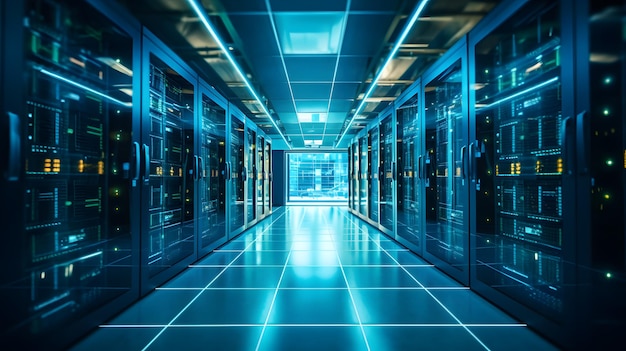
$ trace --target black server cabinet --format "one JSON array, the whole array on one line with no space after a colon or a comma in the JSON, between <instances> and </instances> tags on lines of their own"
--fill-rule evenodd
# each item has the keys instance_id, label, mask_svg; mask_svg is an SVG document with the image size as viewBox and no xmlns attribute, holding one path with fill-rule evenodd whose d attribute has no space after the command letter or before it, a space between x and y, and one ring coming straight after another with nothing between
<instances>
[{"instance_id":1,"label":"black server cabinet","mask_svg":"<svg viewBox=\"0 0 626 351\"><path fill-rule=\"evenodd\" d=\"M471 199L474 221L471 226L472 240L472 287L566 348L576 348L575 326L577 305L574 298L576 255L576 176L573 172L575 141L570 132L573 113L573 88L576 80L573 74L572 1L529 1L505 4L485 19L484 24L470 34L469 55L473 62L470 72L470 86L475 87L470 98L473 119L469 152L473 156L470 169L472 181Z\"/></svg>"},{"instance_id":2,"label":"black server cabinet","mask_svg":"<svg viewBox=\"0 0 626 351\"><path fill-rule=\"evenodd\" d=\"M114 5L92 1L34 0L2 2L2 93L2 175L0 179L3 241L0 251L3 267L0 279L0 302L2 313L0 332L4 346L15 345L21 349L62 349L102 321L119 311L139 296L138 271L138 240L134 234L138 226L135 208L138 193L132 184L136 169L131 146L138 119L140 63L139 40L140 26Z\"/></svg>"},{"instance_id":3,"label":"black server cabinet","mask_svg":"<svg viewBox=\"0 0 626 351\"><path fill-rule=\"evenodd\" d=\"M424 186L422 181L423 175L423 143L422 128L423 118L421 113L420 94L414 89L409 89L406 94L397 101L396 115L397 121L397 153L398 157L397 208L397 232L398 240L409 246L411 250L421 255L423 244L423 220L424 206L423 202ZM419 87L419 82L415 85Z\"/></svg>"},{"instance_id":4,"label":"black server cabinet","mask_svg":"<svg viewBox=\"0 0 626 351\"><path fill-rule=\"evenodd\" d=\"M226 114L227 102L205 83L201 83L199 93L201 94L199 112L199 123L197 143L199 152L195 159L195 168L199 172L194 172L197 183L198 225L198 258L208 253L215 247L225 242L227 230L226 220L227 212L225 163L226 165Z\"/></svg>"},{"instance_id":5,"label":"black server cabinet","mask_svg":"<svg viewBox=\"0 0 626 351\"><path fill-rule=\"evenodd\" d=\"M143 62L144 72L142 86L143 92L142 117L142 173L140 181L142 185L142 204L141 259L142 293L146 293L181 271L195 259L195 243L196 213L194 201L196 169L194 167L196 154L194 148L195 117L197 77L170 50L144 28L143 53Z\"/></svg>"},{"instance_id":6,"label":"black server cabinet","mask_svg":"<svg viewBox=\"0 0 626 351\"><path fill-rule=\"evenodd\" d=\"M359 170L360 174L359 179L360 179L359 186L359 212L363 218L366 218L368 214L369 201L368 194L369 183L368 150L368 136L369 135L365 134L358 139L359 156L360 164Z\"/></svg>"},{"instance_id":7,"label":"black server cabinet","mask_svg":"<svg viewBox=\"0 0 626 351\"><path fill-rule=\"evenodd\" d=\"M243 177L245 192L244 200L245 204L245 224L247 228L256 223L257 219L257 205L256 188L257 176L256 172L257 158L257 137L256 126L252 123L247 121L245 124L245 143L244 164Z\"/></svg>"},{"instance_id":8,"label":"black server cabinet","mask_svg":"<svg viewBox=\"0 0 626 351\"><path fill-rule=\"evenodd\" d=\"M272 146L271 139L267 136L264 140L264 145L263 170L264 174L263 189L264 213L266 217L272 213L272 201L273 196L272 191L273 187L272 158Z\"/></svg>"},{"instance_id":9,"label":"black server cabinet","mask_svg":"<svg viewBox=\"0 0 626 351\"><path fill-rule=\"evenodd\" d=\"M389 235L394 235L394 212L396 208L394 197L394 191L396 180L396 163L394 153L396 141L394 130L394 114L393 111L381 118L379 130L379 180L379 219L380 229Z\"/></svg>"},{"instance_id":10,"label":"black server cabinet","mask_svg":"<svg viewBox=\"0 0 626 351\"><path fill-rule=\"evenodd\" d=\"M380 205L379 196L380 191L379 164L379 147L380 143L379 136L379 127L376 126L368 132L368 150L369 148L368 156L370 184L368 194L371 204L370 202L368 217L373 223L379 223L379 209Z\"/></svg>"},{"instance_id":11,"label":"black server cabinet","mask_svg":"<svg viewBox=\"0 0 626 351\"><path fill-rule=\"evenodd\" d=\"M426 181L428 185L425 192L425 227L424 257L430 260L447 273L464 284L469 284L468 185L468 144L467 57L465 37L449 50L447 54L422 77L422 87L424 106L424 118L425 124L424 133Z\"/></svg>"},{"instance_id":12,"label":"black server cabinet","mask_svg":"<svg viewBox=\"0 0 626 351\"><path fill-rule=\"evenodd\" d=\"M265 197L264 198L265 170L265 136L262 132L258 131L257 136L256 152L257 154L256 159L255 174L256 182L255 186L256 190L256 205L257 219L260 220L266 216L264 203Z\"/></svg>"},{"instance_id":13,"label":"black server cabinet","mask_svg":"<svg viewBox=\"0 0 626 351\"><path fill-rule=\"evenodd\" d=\"M245 230L245 178L247 175L244 165L245 142L244 137L244 118L234 106L229 105L230 124L229 135L230 148L227 150L228 166L227 172L229 180L227 200L227 205L230 209L228 218L229 228L227 232L229 233L229 239Z\"/></svg>"},{"instance_id":14,"label":"black server cabinet","mask_svg":"<svg viewBox=\"0 0 626 351\"><path fill-rule=\"evenodd\" d=\"M626 0L599 1L575 1L574 6L576 37L576 74L577 82L575 95L576 111L571 116L570 138L574 137L576 148L572 153L577 164L571 169L577 177L577 198L576 227L578 231L578 294L577 309L580 313L577 334L584 336L579 343L581 349L608 349L623 342L623 332L626 328L626 217L626 98L626 6Z\"/></svg>"}]
</instances>

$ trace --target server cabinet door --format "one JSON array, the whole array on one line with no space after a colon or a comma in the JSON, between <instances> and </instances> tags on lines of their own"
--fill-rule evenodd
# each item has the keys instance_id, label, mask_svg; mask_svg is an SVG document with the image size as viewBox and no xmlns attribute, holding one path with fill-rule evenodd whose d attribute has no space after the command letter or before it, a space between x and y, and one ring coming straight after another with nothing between
<instances>
[{"instance_id":1,"label":"server cabinet door","mask_svg":"<svg viewBox=\"0 0 626 351\"><path fill-rule=\"evenodd\" d=\"M137 58L138 28L105 16L101 5L97 8L85 2L50 0L2 2L3 13L12 18L1 18L6 56L5 67L7 75L3 75L3 103L1 136L2 150L1 172L3 242L0 250L3 267L0 274L0 332L4 348L62 350L89 330L119 311L138 296L138 284L135 278L138 248L131 233L137 222L133 219L132 160L132 134L138 101L132 93L139 86L133 76L139 75Z\"/></svg>"},{"instance_id":2,"label":"server cabinet door","mask_svg":"<svg viewBox=\"0 0 626 351\"><path fill-rule=\"evenodd\" d=\"M264 203L264 213L267 215L271 214L272 210L272 182L273 178L272 173L272 152L270 140L265 139L264 152L264 180L263 184L264 190L263 189Z\"/></svg>"},{"instance_id":3,"label":"server cabinet door","mask_svg":"<svg viewBox=\"0 0 626 351\"><path fill-rule=\"evenodd\" d=\"M580 299L575 306L585 306L577 319L583 321L577 334L584 336L580 348L608 349L619 343L626 328L626 222L626 98L626 7L626 0L589 1L576 2L576 20L578 57L577 77L579 84L577 90L575 123L576 127L577 163L576 175L579 179L578 228L581 232L579 255L579 293Z\"/></svg>"},{"instance_id":4,"label":"server cabinet door","mask_svg":"<svg viewBox=\"0 0 626 351\"><path fill-rule=\"evenodd\" d=\"M360 172L359 197L359 212L363 217L367 217L368 211L368 207L369 200L368 196L369 180L369 173L368 142L368 137L369 136L365 135L360 138L358 143L359 145Z\"/></svg>"},{"instance_id":5,"label":"server cabinet door","mask_svg":"<svg viewBox=\"0 0 626 351\"><path fill-rule=\"evenodd\" d=\"M199 255L204 255L226 238L226 177L225 173L226 151L226 110L204 92L201 101L201 110L199 134L200 141L199 156L195 161L195 166L199 171L196 176L197 182L198 208L198 249Z\"/></svg>"},{"instance_id":6,"label":"server cabinet door","mask_svg":"<svg viewBox=\"0 0 626 351\"><path fill-rule=\"evenodd\" d=\"M379 147L380 143L379 136L379 127L377 126L368 132L368 160L370 168L369 176L370 180L370 186L368 190L368 195L370 202L368 217L372 222L377 223L379 222L379 210L380 206L379 195L380 190L379 171Z\"/></svg>"},{"instance_id":7,"label":"server cabinet door","mask_svg":"<svg viewBox=\"0 0 626 351\"><path fill-rule=\"evenodd\" d=\"M421 184L423 155L421 145L423 141L422 134L419 95L415 94L400 106L396 111L398 140L397 150L398 158L398 176L397 195L398 199L397 222L397 235L412 244L412 249L417 253L421 254L423 235L423 197L424 189Z\"/></svg>"},{"instance_id":8,"label":"server cabinet door","mask_svg":"<svg viewBox=\"0 0 626 351\"><path fill-rule=\"evenodd\" d=\"M261 136L257 136L256 153L256 170L255 175L256 181L255 185L256 199L256 212L259 220L265 217L264 194L265 172L265 161L264 163L265 151L264 147L265 143L265 137Z\"/></svg>"},{"instance_id":9,"label":"server cabinet door","mask_svg":"<svg viewBox=\"0 0 626 351\"><path fill-rule=\"evenodd\" d=\"M462 54L464 46L458 49L459 54L451 55L449 60L442 61L442 67L435 71L436 77L427 82L424 88L425 120L425 136L427 181L429 186L426 190L426 226L425 257L432 260L449 274L467 285L469 279L468 216L467 209L468 195L467 172L467 126L465 82L466 66Z\"/></svg>"},{"instance_id":10,"label":"server cabinet door","mask_svg":"<svg viewBox=\"0 0 626 351\"><path fill-rule=\"evenodd\" d=\"M237 235L244 229L245 221L245 206L244 197L245 195L244 180L247 174L244 170L244 122L231 113L230 144L230 158L228 170L231 180L230 185L231 189L228 204L230 211L229 215L230 231L229 235Z\"/></svg>"},{"instance_id":11,"label":"server cabinet door","mask_svg":"<svg viewBox=\"0 0 626 351\"><path fill-rule=\"evenodd\" d=\"M575 219L571 211L569 217L564 216L576 206L574 197L565 202L566 197L575 193L575 187L565 185L574 164L570 159L570 150L574 140L565 101L571 97L569 84L563 84L564 70L562 57L567 57L572 45L566 45L561 27L561 4L553 1L532 1L516 9L508 16L497 16L497 23L482 36L471 43L470 51L474 61L471 85L481 88L472 92L472 103L475 114L475 124L470 151L475 161L472 169L475 221L472 229L474 254L472 287L504 305L512 313L527 320L552 339L571 339L562 327L571 319L566 317L567 293L568 286L567 275L574 270L571 246L575 244Z\"/></svg>"},{"instance_id":12,"label":"server cabinet door","mask_svg":"<svg viewBox=\"0 0 626 351\"><path fill-rule=\"evenodd\" d=\"M251 226L257 220L257 208L256 204L257 200L256 191L256 160L257 156L256 145L256 131L246 127L245 144L246 151L244 155L245 171L246 175L244 180L245 194L245 199L246 227Z\"/></svg>"},{"instance_id":13,"label":"server cabinet door","mask_svg":"<svg viewBox=\"0 0 626 351\"><path fill-rule=\"evenodd\" d=\"M393 131L393 117L390 115L381 122L379 135L380 157L379 177L380 187L379 199L380 217L380 224L385 231L389 234L393 234L394 226L394 210L395 206L393 196L395 181L395 174L396 162L394 158L393 151L395 142L395 135Z\"/></svg>"},{"instance_id":14,"label":"server cabinet door","mask_svg":"<svg viewBox=\"0 0 626 351\"><path fill-rule=\"evenodd\" d=\"M360 176L359 171L359 159L360 155L358 149L358 142L354 142L351 148L352 152L351 156L352 162L352 167L351 194L350 198L351 204L351 208L356 215L358 213L359 197L359 190L360 192L359 184L359 180Z\"/></svg>"},{"instance_id":15,"label":"server cabinet door","mask_svg":"<svg viewBox=\"0 0 626 351\"><path fill-rule=\"evenodd\" d=\"M146 36L144 41L145 67L144 99L148 100L143 109L143 161L144 165L143 188L146 209L142 213L144 221L142 225L142 275L143 281L142 292L147 293L181 270L194 259L195 247L195 219L194 196L195 189L194 158L194 121L195 93L194 78L185 70L171 53L166 53L164 46L155 39Z\"/></svg>"}]
</instances>

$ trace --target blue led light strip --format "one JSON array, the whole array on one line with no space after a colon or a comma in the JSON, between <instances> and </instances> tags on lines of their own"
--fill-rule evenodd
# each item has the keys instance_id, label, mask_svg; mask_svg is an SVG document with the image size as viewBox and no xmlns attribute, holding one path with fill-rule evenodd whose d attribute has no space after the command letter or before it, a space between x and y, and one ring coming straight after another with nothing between
<instances>
[{"instance_id":1,"label":"blue led light strip","mask_svg":"<svg viewBox=\"0 0 626 351\"><path fill-rule=\"evenodd\" d=\"M403 43L406 37L413 27L429 0L422 0L416 8L410 19L405 26L401 34L385 62L370 85L355 113L354 113L345 129L342 133L335 146L336 147L339 145L345 136L357 115L362 111L365 106L366 100L369 98L377 84L385 69L394 58L400 47Z\"/></svg>"},{"instance_id":2,"label":"blue led light strip","mask_svg":"<svg viewBox=\"0 0 626 351\"><path fill-rule=\"evenodd\" d=\"M197 0L187 0L187 1L205 27L209 32L231 64L237 73L241 78L250 92L261 107L262 111L267 115L273 125L290 150L292 147L279 128L274 119L263 102L260 99L258 95L247 78L243 73L239 66L232 56L229 50L227 49L210 22L203 8L198 4Z\"/></svg>"}]
</instances>

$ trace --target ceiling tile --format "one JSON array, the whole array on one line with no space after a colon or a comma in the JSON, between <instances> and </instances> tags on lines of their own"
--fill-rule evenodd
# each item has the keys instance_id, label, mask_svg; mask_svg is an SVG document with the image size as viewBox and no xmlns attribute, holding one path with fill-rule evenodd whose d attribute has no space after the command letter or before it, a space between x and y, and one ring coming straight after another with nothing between
<instances>
[{"instance_id":1,"label":"ceiling tile","mask_svg":"<svg viewBox=\"0 0 626 351\"><path fill-rule=\"evenodd\" d=\"M334 112L349 113L354 103L353 101L349 100L340 100L334 99L331 104L330 111L330 112Z\"/></svg>"},{"instance_id":2,"label":"ceiling tile","mask_svg":"<svg viewBox=\"0 0 626 351\"><path fill-rule=\"evenodd\" d=\"M333 91L332 99L342 99L346 100L355 99L357 96L357 90L361 84L353 83L335 83Z\"/></svg>"},{"instance_id":3,"label":"ceiling tile","mask_svg":"<svg viewBox=\"0 0 626 351\"><path fill-rule=\"evenodd\" d=\"M330 55L332 56L310 57L312 56L302 57L303 56L291 57L287 56L284 58L290 80L292 83L297 82L331 82L333 77L336 61L336 55Z\"/></svg>"},{"instance_id":4,"label":"ceiling tile","mask_svg":"<svg viewBox=\"0 0 626 351\"><path fill-rule=\"evenodd\" d=\"M292 83L291 87L296 100L317 99L326 99L330 98L331 83Z\"/></svg>"},{"instance_id":5,"label":"ceiling tile","mask_svg":"<svg viewBox=\"0 0 626 351\"><path fill-rule=\"evenodd\" d=\"M273 12L284 11L345 11L346 7L346 0L325 0L305 1L283 0L270 0L271 7Z\"/></svg>"},{"instance_id":6,"label":"ceiling tile","mask_svg":"<svg viewBox=\"0 0 626 351\"><path fill-rule=\"evenodd\" d=\"M382 46L387 45L384 41L385 37L394 17L393 15L385 15L381 14L375 15L353 15L349 15L346 30L344 36L344 40L341 51L341 55L356 55L372 57L376 55Z\"/></svg>"},{"instance_id":7,"label":"ceiling tile","mask_svg":"<svg viewBox=\"0 0 626 351\"><path fill-rule=\"evenodd\" d=\"M337 71L336 82L349 82L358 83L362 82L366 75L366 73L370 59L366 57L350 57L342 56L339 61L339 65Z\"/></svg>"},{"instance_id":8,"label":"ceiling tile","mask_svg":"<svg viewBox=\"0 0 626 351\"><path fill-rule=\"evenodd\" d=\"M323 112L325 113L328 109L328 99L326 100L296 100L297 112L302 112L319 113Z\"/></svg>"}]
</instances>

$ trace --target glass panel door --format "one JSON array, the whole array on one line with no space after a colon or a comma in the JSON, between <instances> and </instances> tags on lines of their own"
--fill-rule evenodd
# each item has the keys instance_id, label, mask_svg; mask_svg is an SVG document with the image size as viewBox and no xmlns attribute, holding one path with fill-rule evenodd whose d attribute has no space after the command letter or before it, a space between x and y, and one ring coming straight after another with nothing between
<instances>
[{"instance_id":1,"label":"glass panel door","mask_svg":"<svg viewBox=\"0 0 626 351\"><path fill-rule=\"evenodd\" d=\"M426 197L426 252L442 262L444 267L455 267L450 274L455 274L458 279L465 282L468 280L468 264L467 259L468 231L466 214L468 197L466 179L466 165L463 161L467 155L467 129L463 103L463 74L461 58L447 67L425 86L425 139L428 186Z\"/></svg>"},{"instance_id":2,"label":"glass panel door","mask_svg":"<svg viewBox=\"0 0 626 351\"><path fill-rule=\"evenodd\" d=\"M182 76L180 71L175 70L154 54L150 54L149 75L149 138L148 145L150 165L149 172L149 181L148 236L143 244L146 256L144 260L148 267L148 276L152 277L194 253L194 185L193 164L194 88L189 79Z\"/></svg>"},{"instance_id":3,"label":"glass panel door","mask_svg":"<svg viewBox=\"0 0 626 351\"><path fill-rule=\"evenodd\" d=\"M381 121L380 132L380 166L379 170L380 178L380 224L389 231L393 232L394 208L393 189L395 181L395 162L393 154L393 148L395 143L395 139L393 131L393 123L391 115Z\"/></svg>"},{"instance_id":4,"label":"glass panel door","mask_svg":"<svg viewBox=\"0 0 626 351\"><path fill-rule=\"evenodd\" d=\"M202 106L200 148L200 157L197 161L200 171L198 177L199 216L198 220L199 230L199 251L202 252L213 243L226 236L226 195L225 178L223 172L225 160L226 128L226 111L206 94L202 94Z\"/></svg>"},{"instance_id":5,"label":"glass panel door","mask_svg":"<svg viewBox=\"0 0 626 351\"><path fill-rule=\"evenodd\" d=\"M422 204L423 188L420 183L421 163L422 158L421 145L423 141L418 99L418 95L415 95L396 110L398 125L397 129L398 135L398 143L397 150L399 166L398 173L398 184L397 188L398 196L398 212L397 227L398 235L415 245L416 252L420 252L422 236L422 214L423 208Z\"/></svg>"},{"instance_id":6,"label":"glass panel door","mask_svg":"<svg viewBox=\"0 0 626 351\"><path fill-rule=\"evenodd\" d=\"M131 215L134 206L130 172L134 114L133 109L140 101L134 97L139 85L132 72L140 65L134 54L134 45L139 43L138 33L131 34L85 2L47 0L3 2L1 11L16 12L18 27L5 27L10 21L0 18L7 36L15 39L12 46L2 40L0 50L10 61L1 63L18 72L18 80L4 80L2 123L2 173L0 177L3 219L2 246L3 267L0 276L0 300L2 339L3 348L40 349L63 349L99 321L88 322L92 313L106 305L109 317L119 310L110 303L125 297L127 302L139 295L135 278L138 247L133 245L133 230L138 223ZM4 189L17 195L12 198ZM12 62L11 57L21 58Z\"/></svg>"},{"instance_id":7,"label":"glass panel door","mask_svg":"<svg viewBox=\"0 0 626 351\"><path fill-rule=\"evenodd\" d=\"M476 207L476 274L480 281L552 318L557 318L563 307L563 279L564 270L562 256L563 232L562 174L563 174L561 75L559 8L554 2L542 1L527 6L512 19L501 25L476 45L475 64L476 85L484 87L476 92L476 138L484 148L484 156L478 159L476 170L480 189L476 193L476 201L482 205Z\"/></svg>"},{"instance_id":8,"label":"glass panel door","mask_svg":"<svg viewBox=\"0 0 626 351\"><path fill-rule=\"evenodd\" d=\"M265 171L265 164L264 160L265 152L264 146L265 142L265 138L261 136L257 136L257 140L256 153L257 151L256 160L256 169L255 173L256 183L255 185L256 189L256 209L259 220L265 216L264 195Z\"/></svg>"},{"instance_id":9,"label":"glass panel door","mask_svg":"<svg viewBox=\"0 0 626 351\"><path fill-rule=\"evenodd\" d=\"M245 223L244 182L245 173L244 170L244 122L239 119L234 115L231 115L230 148L230 157L229 168L231 183L231 197L229 201L231 210L230 215L231 232L237 234L244 227Z\"/></svg>"},{"instance_id":10,"label":"glass panel door","mask_svg":"<svg viewBox=\"0 0 626 351\"><path fill-rule=\"evenodd\" d=\"M368 212L368 202L369 174L369 169L368 164L369 160L368 155L368 139L367 134L359 139L360 165L360 187L359 191L360 195L359 200L359 211L363 216L367 216Z\"/></svg>"},{"instance_id":11,"label":"glass panel door","mask_svg":"<svg viewBox=\"0 0 626 351\"><path fill-rule=\"evenodd\" d=\"M351 204L351 208L356 212L358 212L358 208L359 203L358 202L360 189L359 186L359 149L358 142L353 143L351 148L352 152L351 156L352 160L352 175L351 185L352 183L350 198Z\"/></svg>"},{"instance_id":12,"label":"glass panel door","mask_svg":"<svg viewBox=\"0 0 626 351\"><path fill-rule=\"evenodd\" d=\"M264 155L263 159L264 165L264 178L263 184L264 208L264 212L266 215L271 213L272 209L272 193L271 195L272 187L272 164L271 160L272 154L271 144L266 138L264 148Z\"/></svg>"},{"instance_id":13,"label":"glass panel door","mask_svg":"<svg viewBox=\"0 0 626 351\"><path fill-rule=\"evenodd\" d=\"M246 225L254 222L257 218L256 209L257 211L256 203L257 199L256 188L256 159L257 155L256 148L256 133L253 129L246 128L246 152L244 156L245 163L244 176L244 185L246 189L245 202L246 200Z\"/></svg>"},{"instance_id":14,"label":"glass panel door","mask_svg":"<svg viewBox=\"0 0 626 351\"><path fill-rule=\"evenodd\" d=\"M380 187L379 176L379 147L380 143L379 136L379 127L377 126L368 132L368 142L369 146L368 153L368 162L370 167L370 171L369 175L370 179L370 186L368 190L368 196L371 202L369 209L368 218L372 220L373 222L378 223L379 219L379 207L380 203L379 198L379 191Z\"/></svg>"}]
</instances>

